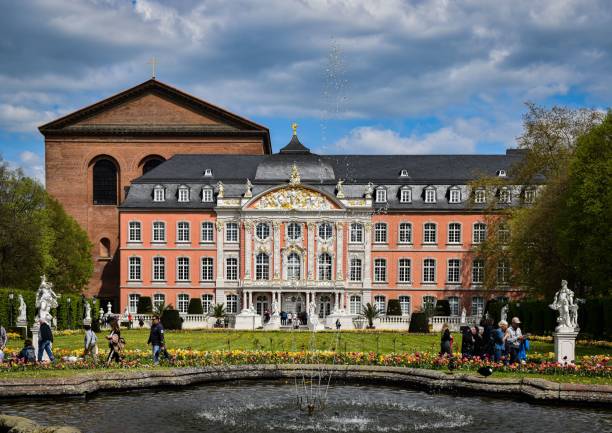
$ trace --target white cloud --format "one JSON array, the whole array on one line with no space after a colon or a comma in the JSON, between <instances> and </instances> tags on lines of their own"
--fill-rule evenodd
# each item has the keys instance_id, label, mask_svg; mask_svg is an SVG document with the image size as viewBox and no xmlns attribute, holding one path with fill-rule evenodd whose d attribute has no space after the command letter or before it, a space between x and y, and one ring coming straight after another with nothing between
<instances>
[{"instance_id":1,"label":"white cloud","mask_svg":"<svg viewBox=\"0 0 612 433\"><path fill-rule=\"evenodd\" d=\"M0 103L0 127L9 131L20 131L31 132L35 130L38 125L42 124L56 116L58 114L48 111L40 111L22 106L10 104L4 104Z\"/></svg>"},{"instance_id":2,"label":"white cloud","mask_svg":"<svg viewBox=\"0 0 612 433\"><path fill-rule=\"evenodd\" d=\"M45 181L44 158L40 156L40 155L30 151L22 151L19 155L19 161L13 161L9 160L7 161L10 167L15 169L20 168L26 176L36 179L44 185Z\"/></svg>"}]
</instances>

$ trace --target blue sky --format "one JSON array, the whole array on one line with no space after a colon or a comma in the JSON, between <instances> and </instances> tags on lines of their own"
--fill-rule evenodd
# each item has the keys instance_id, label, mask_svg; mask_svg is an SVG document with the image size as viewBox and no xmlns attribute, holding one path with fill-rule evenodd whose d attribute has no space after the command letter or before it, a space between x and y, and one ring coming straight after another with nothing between
<instances>
[{"instance_id":1,"label":"blue sky","mask_svg":"<svg viewBox=\"0 0 612 433\"><path fill-rule=\"evenodd\" d=\"M392 0L270 0L266 1L184 0L172 2L145 0L0 0L0 156L41 180L44 176L44 144L36 126L137 84L150 78L149 58L154 55L159 62L157 77L162 81L270 127L275 151L290 139L290 122L298 122L301 141L319 153L500 153L513 146L520 132L525 100L545 105L559 104L607 109L611 99L612 8L606 0L538 0L509 2L429 0L408 1Z\"/></svg>"}]
</instances>

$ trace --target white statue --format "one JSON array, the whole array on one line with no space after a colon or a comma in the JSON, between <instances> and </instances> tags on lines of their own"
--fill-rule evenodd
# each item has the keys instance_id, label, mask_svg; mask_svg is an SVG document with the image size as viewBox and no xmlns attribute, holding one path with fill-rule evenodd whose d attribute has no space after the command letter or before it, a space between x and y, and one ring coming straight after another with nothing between
<instances>
[{"instance_id":1,"label":"white statue","mask_svg":"<svg viewBox=\"0 0 612 433\"><path fill-rule=\"evenodd\" d=\"M223 198L224 196L224 185L220 180L217 184L218 192L218 198Z\"/></svg>"},{"instance_id":2,"label":"white statue","mask_svg":"<svg viewBox=\"0 0 612 433\"><path fill-rule=\"evenodd\" d=\"M461 319L460 323L463 324L467 323L466 320L467 312L465 307L463 307L462 310L461 315Z\"/></svg>"},{"instance_id":3,"label":"white statue","mask_svg":"<svg viewBox=\"0 0 612 433\"><path fill-rule=\"evenodd\" d=\"M19 305L18 309L19 311L17 321L18 323L22 323L27 322L27 318L26 314L27 312L27 308L24 300L22 295L20 294L18 295Z\"/></svg>"},{"instance_id":4,"label":"white statue","mask_svg":"<svg viewBox=\"0 0 612 433\"><path fill-rule=\"evenodd\" d=\"M574 292L568 288L566 279L561 281L562 288L555 294L553 303L549 305L550 308L558 311L559 315L557 319L558 326L556 327L556 331L568 330L573 331L578 330L578 303L580 300L574 297Z\"/></svg>"},{"instance_id":5,"label":"white statue","mask_svg":"<svg viewBox=\"0 0 612 433\"><path fill-rule=\"evenodd\" d=\"M102 307L100 307L99 312L99 317L100 319L104 317L104 311Z\"/></svg>"},{"instance_id":6,"label":"white statue","mask_svg":"<svg viewBox=\"0 0 612 433\"><path fill-rule=\"evenodd\" d=\"M107 310L106 315L110 316L111 314L112 316L112 305L110 301L107 304Z\"/></svg>"},{"instance_id":7,"label":"white statue","mask_svg":"<svg viewBox=\"0 0 612 433\"><path fill-rule=\"evenodd\" d=\"M315 302L311 302L308 307L308 320L312 325L316 326L318 323L318 316L316 313L316 306Z\"/></svg>"},{"instance_id":8,"label":"white statue","mask_svg":"<svg viewBox=\"0 0 612 433\"><path fill-rule=\"evenodd\" d=\"M274 300L272 303L272 314L275 315L279 315L280 311L280 309L279 304L277 300Z\"/></svg>"},{"instance_id":9,"label":"white statue","mask_svg":"<svg viewBox=\"0 0 612 433\"><path fill-rule=\"evenodd\" d=\"M508 312L508 306L507 304L503 306L500 313L500 319L507 322Z\"/></svg>"},{"instance_id":10,"label":"white statue","mask_svg":"<svg viewBox=\"0 0 612 433\"><path fill-rule=\"evenodd\" d=\"M339 179L336 186L336 197L341 199L345 197L343 189L343 185L344 181L340 179Z\"/></svg>"},{"instance_id":11,"label":"white statue","mask_svg":"<svg viewBox=\"0 0 612 433\"><path fill-rule=\"evenodd\" d=\"M252 196L252 184L248 178L247 177L246 184L246 189L244 195L245 198L251 198Z\"/></svg>"},{"instance_id":12,"label":"white statue","mask_svg":"<svg viewBox=\"0 0 612 433\"><path fill-rule=\"evenodd\" d=\"M374 191L374 185L372 182L368 182L368 183L365 190L365 198L371 199Z\"/></svg>"},{"instance_id":13,"label":"white statue","mask_svg":"<svg viewBox=\"0 0 612 433\"><path fill-rule=\"evenodd\" d=\"M89 302L89 301L86 300L85 303L85 316L84 320L87 321L91 322L91 306Z\"/></svg>"},{"instance_id":14,"label":"white statue","mask_svg":"<svg viewBox=\"0 0 612 433\"><path fill-rule=\"evenodd\" d=\"M127 319L129 315L129 310L127 306L126 307L124 311L122 316L122 320L127 320Z\"/></svg>"},{"instance_id":15,"label":"white statue","mask_svg":"<svg viewBox=\"0 0 612 433\"><path fill-rule=\"evenodd\" d=\"M40 318L52 323L53 318L50 313L50 310L58 306L57 300L58 296L52 289L53 285L46 280L46 276L44 274L41 278L41 283L37 292L36 307L39 309L36 318L37 323Z\"/></svg>"}]
</instances>

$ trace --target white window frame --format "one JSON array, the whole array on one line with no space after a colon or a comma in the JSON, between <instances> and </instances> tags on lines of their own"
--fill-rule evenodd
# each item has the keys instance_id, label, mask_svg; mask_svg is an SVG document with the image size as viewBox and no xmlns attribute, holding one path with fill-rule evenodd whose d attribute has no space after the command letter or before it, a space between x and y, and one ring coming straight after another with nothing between
<instances>
[{"instance_id":1,"label":"white window frame","mask_svg":"<svg viewBox=\"0 0 612 433\"><path fill-rule=\"evenodd\" d=\"M402 169L400 172L400 177L407 177L409 176L408 171L407 169Z\"/></svg>"},{"instance_id":2,"label":"white window frame","mask_svg":"<svg viewBox=\"0 0 612 433\"><path fill-rule=\"evenodd\" d=\"M291 252L293 253L288 254L286 258L287 262L286 268L287 272L287 280L301 280L301 266L302 260L301 255L295 252ZM297 263L293 261L293 257L297 258Z\"/></svg>"},{"instance_id":3,"label":"white window frame","mask_svg":"<svg viewBox=\"0 0 612 433\"><path fill-rule=\"evenodd\" d=\"M509 226L505 223L501 223L498 227L498 231L497 236L499 242L503 245L507 245L510 241L510 237L511 235Z\"/></svg>"},{"instance_id":4,"label":"white window frame","mask_svg":"<svg viewBox=\"0 0 612 433\"><path fill-rule=\"evenodd\" d=\"M153 196L153 201L156 202L164 202L165 200L165 187L159 185L154 187Z\"/></svg>"},{"instance_id":5,"label":"white window frame","mask_svg":"<svg viewBox=\"0 0 612 433\"><path fill-rule=\"evenodd\" d=\"M212 177L213 173L212 169L208 168L204 170L204 176L208 177Z\"/></svg>"},{"instance_id":6,"label":"white window frame","mask_svg":"<svg viewBox=\"0 0 612 433\"><path fill-rule=\"evenodd\" d=\"M484 283L484 273L485 269L484 264L484 260L480 258L475 258L472 262L472 284L480 285Z\"/></svg>"},{"instance_id":7,"label":"white window frame","mask_svg":"<svg viewBox=\"0 0 612 433\"><path fill-rule=\"evenodd\" d=\"M258 240L263 241L267 240L270 236L270 228L269 224L262 222L256 224L255 229L255 235Z\"/></svg>"},{"instance_id":8,"label":"white window frame","mask_svg":"<svg viewBox=\"0 0 612 433\"><path fill-rule=\"evenodd\" d=\"M163 221L154 221L152 224L152 242L155 243L165 243L166 241L166 223ZM163 235L160 238L159 234Z\"/></svg>"},{"instance_id":9,"label":"white window frame","mask_svg":"<svg viewBox=\"0 0 612 433\"><path fill-rule=\"evenodd\" d=\"M422 306L424 310L426 306L426 304L433 304L432 307L432 308L434 311L437 303L437 299L436 296L430 295L424 295L422 298Z\"/></svg>"},{"instance_id":10,"label":"white window frame","mask_svg":"<svg viewBox=\"0 0 612 433\"><path fill-rule=\"evenodd\" d=\"M423 267L422 280L424 284L436 284L436 268L437 266L436 259L432 258L427 258L423 260Z\"/></svg>"},{"instance_id":11,"label":"white window frame","mask_svg":"<svg viewBox=\"0 0 612 433\"><path fill-rule=\"evenodd\" d=\"M374 282L380 283L387 281L387 259L378 257L374 259Z\"/></svg>"},{"instance_id":12,"label":"white window frame","mask_svg":"<svg viewBox=\"0 0 612 433\"><path fill-rule=\"evenodd\" d=\"M388 241L388 228L386 223L382 222L378 222L374 224L374 243L379 244L386 244Z\"/></svg>"},{"instance_id":13,"label":"white window frame","mask_svg":"<svg viewBox=\"0 0 612 433\"><path fill-rule=\"evenodd\" d=\"M399 298L400 307L402 314L402 316L409 316L411 313L412 305L411 300L411 296L407 295L400 295Z\"/></svg>"},{"instance_id":14,"label":"white window frame","mask_svg":"<svg viewBox=\"0 0 612 433\"><path fill-rule=\"evenodd\" d=\"M128 242L142 242L142 225L140 221L129 221L128 226Z\"/></svg>"},{"instance_id":15,"label":"white window frame","mask_svg":"<svg viewBox=\"0 0 612 433\"><path fill-rule=\"evenodd\" d=\"M424 195L424 202L427 203L436 203L437 201L437 190L433 187L427 187L429 188L425 188Z\"/></svg>"},{"instance_id":16,"label":"white window frame","mask_svg":"<svg viewBox=\"0 0 612 433\"><path fill-rule=\"evenodd\" d=\"M318 238L324 241L327 241L331 239L333 235L333 229L332 224L327 222L323 222L318 225Z\"/></svg>"},{"instance_id":17,"label":"white window frame","mask_svg":"<svg viewBox=\"0 0 612 433\"><path fill-rule=\"evenodd\" d=\"M186 256L181 256L176 258L176 282L188 282L191 280L190 275L190 258Z\"/></svg>"},{"instance_id":18,"label":"white window frame","mask_svg":"<svg viewBox=\"0 0 612 433\"><path fill-rule=\"evenodd\" d=\"M374 298L374 303L376 307L380 314L385 314L386 312L386 297L383 295L376 295Z\"/></svg>"},{"instance_id":19,"label":"white window frame","mask_svg":"<svg viewBox=\"0 0 612 433\"><path fill-rule=\"evenodd\" d=\"M166 261L165 257L161 256L154 256L152 259L152 281L157 282L162 282L166 281Z\"/></svg>"},{"instance_id":20,"label":"white window frame","mask_svg":"<svg viewBox=\"0 0 612 433\"><path fill-rule=\"evenodd\" d=\"M423 224L423 244L433 245L437 245L437 224L433 222L427 222ZM433 235L433 240L432 238Z\"/></svg>"},{"instance_id":21,"label":"white window frame","mask_svg":"<svg viewBox=\"0 0 612 433\"><path fill-rule=\"evenodd\" d=\"M447 298L450 308L450 315L453 316L459 316L460 312L460 298L457 296L451 296Z\"/></svg>"},{"instance_id":22,"label":"white window frame","mask_svg":"<svg viewBox=\"0 0 612 433\"><path fill-rule=\"evenodd\" d=\"M226 295L226 312L230 314L236 314L238 311L238 296L234 294L228 294L230 295Z\"/></svg>"},{"instance_id":23,"label":"white window frame","mask_svg":"<svg viewBox=\"0 0 612 433\"><path fill-rule=\"evenodd\" d=\"M190 192L189 187L183 185L178 188L178 198L177 196L178 202L182 203L191 201L190 200Z\"/></svg>"},{"instance_id":24,"label":"white window frame","mask_svg":"<svg viewBox=\"0 0 612 433\"><path fill-rule=\"evenodd\" d=\"M510 267L509 262L505 259L501 259L498 264L497 269L497 285L506 285L509 283L510 271Z\"/></svg>"},{"instance_id":25,"label":"white window frame","mask_svg":"<svg viewBox=\"0 0 612 433\"><path fill-rule=\"evenodd\" d=\"M203 187L202 190L202 202L213 202L214 198L213 188L209 187Z\"/></svg>"},{"instance_id":26,"label":"white window frame","mask_svg":"<svg viewBox=\"0 0 612 433\"><path fill-rule=\"evenodd\" d=\"M402 187L400 190L400 203L411 203L412 201L412 192L411 188L407 187Z\"/></svg>"},{"instance_id":27,"label":"white window frame","mask_svg":"<svg viewBox=\"0 0 612 433\"><path fill-rule=\"evenodd\" d=\"M177 294L177 310L178 310L180 314L188 314L188 310L190 299L190 298L189 294L183 293L179 293L181 294Z\"/></svg>"},{"instance_id":28,"label":"white window frame","mask_svg":"<svg viewBox=\"0 0 612 433\"><path fill-rule=\"evenodd\" d=\"M358 244L359 243L363 243L364 237L364 229L363 224L359 223L353 222L350 227L350 243Z\"/></svg>"},{"instance_id":29,"label":"white window frame","mask_svg":"<svg viewBox=\"0 0 612 433\"><path fill-rule=\"evenodd\" d=\"M202 243L213 243L214 241L214 236L215 228L213 223L209 221L205 221L201 223L200 228L200 239Z\"/></svg>"},{"instance_id":30,"label":"white window frame","mask_svg":"<svg viewBox=\"0 0 612 433\"><path fill-rule=\"evenodd\" d=\"M235 222L227 222L225 225L225 242L230 243L238 243L239 241L239 228L237 223Z\"/></svg>"},{"instance_id":31,"label":"white window frame","mask_svg":"<svg viewBox=\"0 0 612 433\"><path fill-rule=\"evenodd\" d=\"M362 259L358 257L351 257L350 260L349 278L351 282L358 282L362 281L363 275Z\"/></svg>"},{"instance_id":32,"label":"white window frame","mask_svg":"<svg viewBox=\"0 0 612 433\"><path fill-rule=\"evenodd\" d=\"M456 222L452 222L448 224L448 243L451 244L461 244L462 238L462 226L460 223Z\"/></svg>"},{"instance_id":33,"label":"white window frame","mask_svg":"<svg viewBox=\"0 0 612 433\"><path fill-rule=\"evenodd\" d=\"M486 190L483 188L479 188L475 190L474 195L474 203L478 204L482 204L486 203Z\"/></svg>"},{"instance_id":34,"label":"white window frame","mask_svg":"<svg viewBox=\"0 0 612 433\"><path fill-rule=\"evenodd\" d=\"M481 317L483 316L485 306L484 297L480 296L473 296L471 300L471 305L470 312L472 316Z\"/></svg>"},{"instance_id":35,"label":"white window frame","mask_svg":"<svg viewBox=\"0 0 612 433\"><path fill-rule=\"evenodd\" d=\"M411 260L412 259L403 257L398 260L398 283L411 283L411 269L412 265Z\"/></svg>"},{"instance_id":36,"label":"white window frame","mask_svg":"<svg viewBox=\"0 0 612 433\"><path fill-rule=\"evenodd\" d=\"M257 254L255 258L255 280L270 280L270 258L268 254L262 252Z\"/></svg>"},{"instance_id":37,"label":"white window frame","mask_svg":"<svg viewBox=\"0 0 612 433\"><path fill-rule=\"evenodd\" d=\"M214 258L212 257L205 256L200 258L200 277L201 281L209 282L214 280Z\"/></svg>"},{"instance_id":38,"label":"white window frame","mask_svg":"<svg viewBox=\"0 0 612 433\"><path fill-rule=\"evenodd\" d=\"M349 298L349 302L350 314L356 315L357 314L361 314L362 310L362 299L361 295L350 295Z\"/></svg>"},{"instance_id":39,"label":"white window frame","mask_svg":"<svg viewBox=\"0 0 612 433\"><path fill-rule=\"evenodd\" d=\"M155 309L159 308L160 305L165 305L166 303L166 297L164 293L155 293L152 300L153 308Z\"/></svg>"},{"instance_id":40,"label":"white window frame","mask_svg":"<svg viewBox=\"0 0 612 433\"><path fill-rule=\"evenodd\" d=\"M510 189L506 187L502 187L499 191L499 203L506 204L510 204L512 200L512 196L511 191Z\"/></svg>"},{"instance_id":41,"label":"white window frame","mask_svg":"<svg viewBox=\"0 0 612 433\"><path fill-rule=\"evenodd\" d=\"M201 294L201 299L203 311L204 314L209 314L212 310L212 308L214 304L214 295L210 294Z\"/></svg>"},{"instance_id":42,"label":"white window frame","mask_svg":"<svg viewBox=\"0 0 612 433\"><path fill-rule=\"evenodd\" d=\"M301 239L302 235L302 225L299 223L292 222L287 225L286 230L286 234L287 238L291 241L297 241Z\"/></svg>"},{"instance_id":43,"label":"white window frame","mask_svg":"<svg viewBox=\"0 0 612 433\"><path fill-rule=\"evenodd\" d=\"M142 258L138 256L130 256L128 259L128 281L142 281Z\"/></svg>"},{"instance_id":44,"label":"white window frame","mask_svg":"<svg viewBox=\"0 0 612 433\"><path fill-rule=\"evenodd\" d=\"M141 296L142 295L133 293L128 295L128 312L132 314L137 314L138 304Z\"/></svg>"},{"instance_id":45,"label":"white window frame","mask_svg":"<svg viewBox=\"0 0 612 433\"><path fill-rule=\"evenodd\" d=\"M400 222L399 226L398 235L398 243L401 244L412 244L412 224L408 222Z\"/></svg>"},{"instance_id":46,"label":"white window frame","mask_svg":"<svg viewBox=\"0 0 612 433\"><path fill-rule=\"evenodd\" d=\"M239 276L239 262L237 257L225 257L225 281L237 281Z\"/></svg>"},{"instance_id":47,"label":"white window frame","mask_svg":"<svg viewBox=\"0 0 612 433\"><path fill-rule=\"evenodd\" d=\"M383 203L387 202L387 190L384 188L380 188L380 187L376 189L376 203Z\"/></svg>"},{"instance_id":48,"label":"white window frame","mask_svg":"<svg viewBox=\"0 0 612 433\"><path fill-rule=\"evenodd\" d=\"M535 188L526 188L524 191L524 202L527 204L531 204L535 202L536 196L536 192Z\"/></svg>"},{"instance_id":49,"label":"white window frame","mask_svg":"<svg viewBox=\"0 0 612 433\"><path fill-rule=\"evenodd\" d=\"M447 283L452 284L461 284L461 260L456 258L452 258L447 260Z\"/></svg>"},{"instance_id":50,"label":"white window frame","mask_svg":"<svg viewBox=\"0 0 612 433\"><path fill-rule=\"evenodd\" d=\"M479 244L485 241L487 236L487 226L485 223L481 222L477 222L473 224L472 237L472 243L475 244Z\"/></svg>"},{"instance_id":51,"label":"white window frame","mask_svg":"<svg viewBox=\"0 0 612 433\"><path fill-rule=\"evenodd\" d=\"M328 253L321 253L317 258L317 273L319 281L331 281L333 274L333 260L332 256Z\"/></svg>"},{"instance_id":52,"label":"white window frame","mask_svg":"<svg viewBox=\"0 0 612 433\"><path fill-rule=\"evenodd\" d=\"M190 234L191 233L189 221L178 221L177 224L176 228L177 232L177 237L176 242L179 243L190 243L191 239Z\"/></svg>"},{"instance_id":53,"label":"white window frame","mask_svg":"<svg viewBox=\"0 0 612 433\"><path fill-rule=\"evenodd\" d=\"M460 188L456 187L454 187L449 190L449 203L455 204L460 203L461 203L461 192Z\"/></svg>"}]
</instances>

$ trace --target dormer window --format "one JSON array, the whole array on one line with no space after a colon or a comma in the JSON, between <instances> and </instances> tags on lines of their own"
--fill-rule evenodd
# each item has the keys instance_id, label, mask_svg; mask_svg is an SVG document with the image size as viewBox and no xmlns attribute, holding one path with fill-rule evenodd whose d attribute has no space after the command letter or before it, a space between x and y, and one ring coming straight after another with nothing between
<instances>
[{"instance_id":1,"label":"dormer window","mask_svg":"<svg viewBox=\"0 0 612 433\"><path fill-rule=\"evenodd\" d=\"M204 176L208 177L212 177L213 174L212 169L208 168L204 170Z\"/></svg>"},{"instance_id":2,"label":"dormer window","mask_svg":"<svg viewBox=\"0 0 612 433\"><path fill-rule=\"evenodd\" d=\"M506 204L511 203L511 193L509 189L507 188L502 188L499 193L499 202L502 203Z\"/></svg>"},{"instance_id":3,"label":"dormer window","mask_svg":"<svg viewBox=\"0 0 612 433\"><path fill-rule=\"evenodd\" d=\"M384 188L380 188L376 190L376 202L379 203L383 203L387 201L387 190Z\"/></svg>"},{"instance_id":4,"label":"dormer window","mask_svg":"<svg viewBox=\"0 0 612 433\"><path fill-rule=\"evenodd\" d=\"M187 186L183 185L179 187L178 192L178 202L189 202L189 189Z\"/></svg>"},{"instance_id":5,"label":"dormer window","mask_svg":"<svg viewBox=\"0 0 612 433\"><path fill-rule=\"evenodd\" d=\"M165 189L162 185L158 185L154 187L153 197L153 201L156 202L164 202L165 200Z\"/></svg>"},{"instance_id":6,"label":"dormer window","mask_svg":"<svg viewBox=\"0 0 612 433\"><path fill-rule=\"evenodd\" d=\"M534 203L536 195L536 193L535 189L531 188L527 188L524 192L524 202L528 204Z\"/></svg>"},{"instance_id":7,"label":"dormer window","mask_svg":"<svg viewBox=\"0 0 612 433\"><path fill-rule=\"evenodd\" d=\"M429 187L425 189L425 203L436 203L436 191L434 187Z\"/></svg>"},{"instance_id":8,"label":"dormer window","mask_svg":"<svg viewBox=\"0 0 612 433\"><path fill-rule=\"evenodd\" d=\"M410 203L412 199L411 195L412 191L411 188L407 187L402 187L400 190L400 202L403 203Z\"/></svg>"},{"instance_id":9,"label":"dormer window","mask_svg":"<svg viewBox=\"0 0 612 433\"><path fill-rule=\"evenodd\" d=\"M458 187L454 187L450 189L449 194L449 203L460 203L461 201L461 192L459 188Z\"/></svg>"},{"instance_id":10,"label":"dormer window","mask_svg":"<svg viewBox=\"0 0 612 433\"><path fill-rule=\"evenodd\" d=\"M212 202L213 200L213 190L212 188L207 186L202 189L202 202Z\"/></svg>"},{"instance_id":11,"label":"dormer window","mask_svg":"<svg viewBox=\"0 0 612 433\"><path fill-rule=\"evenodd\" d=\"M507 175L506 170L498 170L496 173L497 176L500 177L506 177Z\"/></svg>"},{"instance_id":12,"label":"dormer window","mask_svg":"<svg viewBox=\"0 0 612 433\"><path fill-rule=\"evenodd\" d=\"M482 204L486 202L486 193L484 189L480 188L481 189L477 189L474 193L474 202L478 204Z\"/></svg>"},{"instance_id":13,"label":"dormer window","mask_svg":"<svg viewBox=\"0 0 612 433\"><path fill-rule=\"evenodd\" d=\"M400 177L408 177L408 170L404 169L402 169L400 173Z\"/></svg>"}]
</instances>

